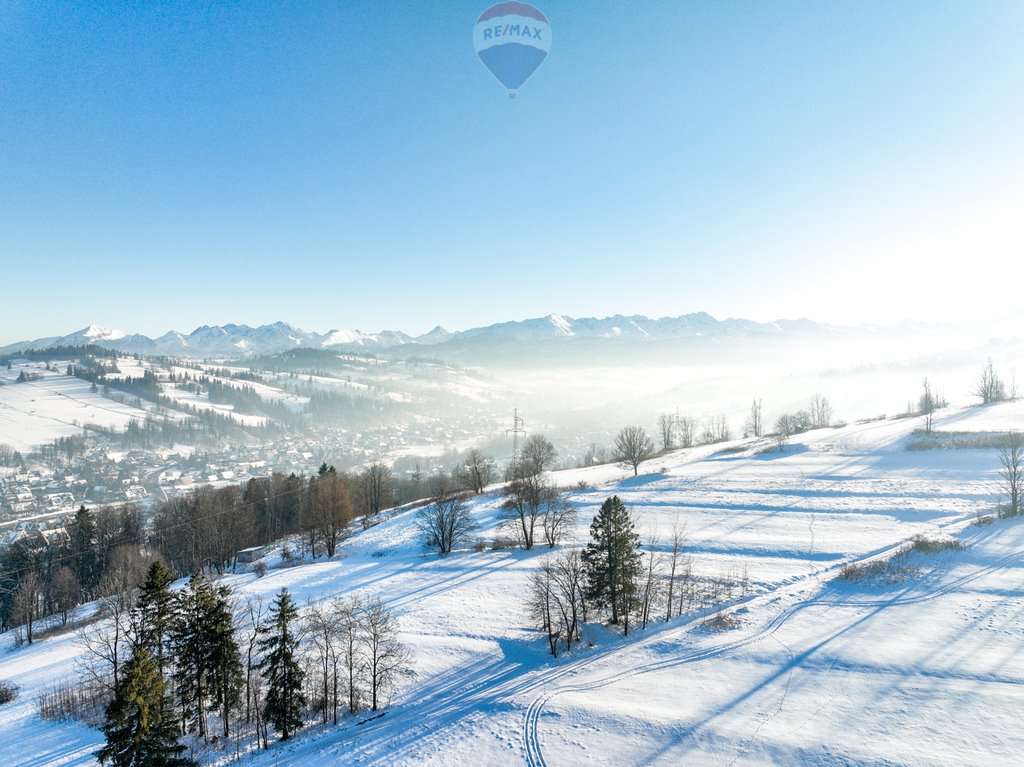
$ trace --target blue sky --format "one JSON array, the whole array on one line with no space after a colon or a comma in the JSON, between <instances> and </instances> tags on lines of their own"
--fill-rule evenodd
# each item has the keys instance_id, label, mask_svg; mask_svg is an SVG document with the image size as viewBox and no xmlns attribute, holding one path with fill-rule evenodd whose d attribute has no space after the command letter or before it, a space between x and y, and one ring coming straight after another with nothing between
<instances>
[{"instance_id":1,"label":"blue sky","mask_svg":"<svg viewBox=\"0 0 1024 767\"><path fill-rule=\"evenodd\" d=\"M700 311L762 320L803 316L843 323L1008 314L1019 291L1024 249L1024 4L1017 2L669 2L630 7L611 2L536 2L552 22L552 52L513 102L472 52L472 28L487 2L147 3L64 3L0 0L0 343L66 332L93 322L151 334L215 323L287 321L309 330L349 327L423 332L438 323L453 329L556 312L577 316L635 312L658 316Z\"/></svg>"}]
</instances>

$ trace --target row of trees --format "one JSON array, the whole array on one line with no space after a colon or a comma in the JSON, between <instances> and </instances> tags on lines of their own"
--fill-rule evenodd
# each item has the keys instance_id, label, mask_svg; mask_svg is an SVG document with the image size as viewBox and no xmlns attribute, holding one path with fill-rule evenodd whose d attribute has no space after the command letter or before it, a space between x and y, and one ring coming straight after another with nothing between
<instances>
[{"instance_id":1,"label":"row of trees","mask_svg":"<svg viewBox=\"0 0 1024 767\"><path fill-rule=\"evenodd\" d=\"M675 448L689 448L699 444L713 444L731 439L731 432L725 415L714 416L705 420L702 425L695 418L683 415L663 413L658 416L656 434L660 438L661 450L667 450Z\"/></svg>"},{"instance_id":2,"label":"row of trees","mask_svg":"<svg viewBox=\"0 0 1024 767\"><path fill-rule=\"evenodd\" d=\"M501 490L500 528L524 550L530 550L541 541L551 548L556 547L576 524L576 512L566 490L557 486L548 474L559 454L546 437L540 434L529 437L507 471L508 480ZM452 476L439 474L432 483L431 502L418 511L416 523L425 545L443 555L451 552L455 546L467 540L476 529L468 508L468 492L481 492L486 482L465 484L464 477L473 477L482 461L494 462L473 450L467 459ZM640 463L654 454L654 443L641 426L631 425L620 430L615 440L616 461L633 469L636 476Z\"/></svg>"},{"instance_id":3,"label":"row of trees","mask_svg":"<svg viewBox=\"0 0 1024 767\"><path fill-rule=\"evenodd\" d=\"M203 487L157 505L151 529L144 529L139 511L133 504L91 510L82 506L59 533L30 535L0 551L0 628L26 626L26 638L32 642L35 622L45 615L60 614L64 623L74 606L115 592L148 567L147 550L161 557L178 577L204 568L223 574L240 550L262 545L296 534L304 551L314 556L335 556L353 521L360 517L368 521L394 502L390 469L384 463L374 463L351 475L324 464L314 477L279 474L252 479L243 486Z\"/></svg>"},{"instance_id":4,"label":"row of trees","mask_svg":"<svg viewBox=\"0 0 1024 767\"><path fill-rule=\"evenodd\" d=\"M324 463L312 478L278 473L248 481L244 486L203 487L157 505L151 529L144 531L137 507L125 506L89 510L83 506L66 526L67 536L30 536L0 552L0 627L27 626L27 639L32 642L34 625L39 618L59 612L65 622L70 610L80 603L111 594L150 563L140 552L148 549L163 559L178 577L204 568L221 574L232 565L239 551L296 535L303 555L334 557L356 518L370 525L383 509L395 504L397 484L389 466L377 460L356 473L343 473ZM450 474L437 475L430 483L419 478L414 489L402 488L403 492L432 493L434 516L427 523L429 544L445 554L473 529L466 503L468 493L481 493L496 477L494 459L474 449ZM540 434L528 439L507 497L528 524L522 544L533 547L533 522L539 522L550 545L554 545L569 522L570 506L545 475L557 456L554 446Z\"/></svg>"},{"instance_id":5,"label":"row of trees","mask_svg":"<svg viewBox=\"0 0 1024 767\"><path fill-rule=\"evenodd\" d=\"M93 685L108 695L103 728L107 745L97 754L102 762L117 766L189 764L178 738L185 734L204 740L245 730L266 748L271 730L288 740L312 714L323 722L338 721L341 707L351 713L383 706L410 660L392 613L379 599L341 598L309 605L303 616L285 588L267 609L258 597L239 605L230 589L195 573L183 590L171 590L173 574L159 559L151 565L141 586L121 594L120 608L111 605L110 619L85 635L86 671Z\"/></svg>"},{"instance_id":6,"label":"row of trees","mask_svg":"<svg viewBox=\"0 0 1024 767\"><path fill-rule=\"evenodd\" d=\"M991 404L1019 398L1015 380L1007 385L994 367L993 361L989 359L979 375L971 394L980 399L982 404ZM935 411L948 406L948 401L941 392L937 392L929 378L924 378L922 385L922 391L916 404L910 402L907 407L907 414L921 416L924 421L924 433L929 434L933 433L934 415Z\"/></svg>"},{"instance_id":7,"label":"row of trees","mask_svg":"<svg viewBox=\"0 0 1024 767\"><path fill-rule=\"evenodd\" d=\"M575 521L574 510L565 491L557 487L547 474L557 458L557 451L547 438L538 434L526 439L522 449L509 466L506 473L508 480L501 491L503 500L501 508L502 527L524 550L532 549L541 536L550 547L555 546ZM451 552L455 546L466 541L477 528L468 510L469 493L480 493L493 477L493 460L474 450L452 475L440 474L432 479L430 502L417 512L416 523L424 545L443 555Z\"/></svg>"},{"instance_id":8,"label":"row of trees","mask_svg":"<svg viewBox=\"0 0 1024 767\"><path fill-rule=\"evenodd\" d=\"M809 407L792 413L785 413L779 416L775 423L775 430L774 434L780 451L791 436L815 429L831 426L833 413L831 404L828 398L820 394L814 394Z\"/></svg>"},{"instance_id":9,"label":"row of trees","mask_svg":"<svg viewBox=\"0 0 1024 767\"><path fill-rule=\"evenodd\" d=\"M203 488L161 504L156 510L152 542L176 572L186 573L201 567L211 567L222 573L239 550L262 545L289 535L298 535L304 552L314 557L336 555L338 546L349 532L353 521L360 517L367 523L395 501L391 473L387 464L376 462L353 474L340 472L324 463L315 475L309 478L278 473L248 481L244 487Z\"/></svg>"},{"instance_id":10,"label":"row of trees","mask_svg":"<svg viewBox=\"0 0 1024 767\"><path fill-rule=\"evenodd\" d=\"M727 418L723 415L714 416L705 420L698 433L696 419L669 414L660 414L657 423L662 449L666 450L677 447L688 448L697 445L709 445L729 441L733 437ZM775 430L780 446L793 434L830 425L832 420L832 407L827 397L816 393L812 398L809 407L793 413L782 414L775 423ZM761 437L768 435L768 426L765 420L763 401L759 398L754 398L743 426L743 437ZM636 449L623 449L618 440L623 436L621 431L615 445L619 456L637 456ZM636 444L636 438L632 437L626 441L626 445ZM625 462L636 471L636 465L631 461ZM644 458L653 453L653 445ZM641 431L640 427L630 427Z\"/></svg>"}]
</instances>

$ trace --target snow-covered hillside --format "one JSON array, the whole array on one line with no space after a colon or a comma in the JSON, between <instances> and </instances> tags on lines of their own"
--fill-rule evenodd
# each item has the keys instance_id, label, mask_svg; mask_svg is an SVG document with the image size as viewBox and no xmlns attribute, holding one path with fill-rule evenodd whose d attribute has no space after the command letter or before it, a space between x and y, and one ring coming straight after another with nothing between
<instances>
[{"instance_id":1,"label":"snow-covered hillside","mask_svg":"<svg viewBox=\"0 0 1024 767\"><path fill-rule=\"evenodd\" d=\"M661 622L625 639L604 626L590 625L583 645L554 661L524 612L527 578L548 552L462 549L443 559L422 551L415 537L414 511L400 511L376 527L353 534L336 560L225 578L238 593L271 596L285 585L303 602L352 593L378 594L395 609L415 663L385 717L351 719L337 727L310 726L294 741L248 757L245 765L649 765L979 765L1016 764L1024 750L1024 735L1017 725L1024 673L1024 618L1017 602L1024 593L1024 525L1015 519L974 526L998 502L997 458L994 450L907 451L904 446L919 423L908 418L819 430L797 437L781 454L756 441L677 451L645 463L638 478L616 465L556 473L557 482L573 489L579 517L571 546L586 541L590 521L604 497L616 493L633 509L642 535L659 534L662 549L675 520L685 525L696 575L732 577L745 571L752 586L725 606L728 630L711 630L700 613ZM0 765L90 765L101 733L79 725L45 723L35 714L35 691L73 673L77 646L72 634L17 648L9 634L0 638L0 677L21 686L20 698L0 708ZM835 581L842 565L880 558L916 535L959 538L965 550L912 555L917 574L893 585ZM1024 402L940 412L934 427L961 431L1024 428ZM472 506L483 539L494 538L500 499L487 494Z\"/></svg>"},{"instance_id":2,"label":"snow-covered hillside","mask_svg":"<svg viewBox=\"0 0 1024 767\"><path fill-rule=\"evenodd\" d=\"M43 363L22 363L13 371L0 370L0 443L27 453L58 438L82 434L83 425L90 424L110 429L122 430L132 421L145 421L147 410L117 402L92 391L88 382L45 369ZM15 383L15 377L23 372L34 379Z\"/></svg>"}]
</instances>

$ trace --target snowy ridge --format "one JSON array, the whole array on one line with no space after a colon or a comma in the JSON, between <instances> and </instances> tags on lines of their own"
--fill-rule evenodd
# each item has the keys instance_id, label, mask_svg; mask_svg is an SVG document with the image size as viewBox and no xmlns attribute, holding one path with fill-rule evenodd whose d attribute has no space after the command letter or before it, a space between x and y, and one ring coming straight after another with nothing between
<instances>
[{"instance_id":1,"label":"snowy ridge","mask_svg":"<svg viewBox=\"0 0 1024 767\"><path fill-rule=\"evenodd\" d=\"M440 326L418 337L393 329L370 333L355 329L333 329L325 333L307 332L282 322L256 327L240 324L198 327L188 335L173 330L153 340L141 334L130 334L93 325L69 335L16 343L0 348L0 354L58 346L81 346L91 344L128 353L190 357L250 356L279 353L297 348L352 350L380 350L419 345L432 346L463 341L533 343L583 338L594 338L645 341L713 336L754 338L769 335L826 335L841 332L837 328L807 320L762 323L739 319L718 320L703 312L655 319L643 315L575 318L557 314L517 321L509 321L452 333Z\"/></svg>"},{"instance_id":2,"label":"snowy ridge","mask_svg":"<svg viewBox=\"0 0 1024 767\"><path fill-rule=\"evenodd\" d=\"M423 553L416 540L414 508L391 511L380 525L353 533L336 559L269 571L263 579L244 571L223 580L240 594L269 598L286 585L300 605L350 593L379 594L396 613L416 662L385 716L347 716L338 727L309 724L296 739L244 757L242 765L495 765L777 765L898 764L916 767L1019 764L1024 738L1016 724L1024 667L1024 619L1019 608L1024 527L1017 519L971 524L997 501L997 457L990 450L906 451L915 422L903 419L817 430L794 438L783 453L756 439L673 452L646 463L636 479L615 464L554 473L555 480L572 491L579 518L565 549L583 544L593 512L606 496L617 493L634 511L640 529L659 533L662 553L675 520L686 523L686 553L700 576L748 573L751 589L667 622L662 615L630 637L591 621L582 644L555 660L546 654L544 639L526 619L524 585L550 552L459 549L445 558ZM81 649L73 631L17 648L5 634L0 677L21 686L19 699L0 708L0 763L10 767L91 766L103 736L82 725L41 721L35 713L35 693L73 670ZM883 560L918 534L962 541L964 550L914 555L915 574L899 584L836 581L843 565ZM943 410L935 428L973 431L1024 426L1024 406L1010 403L993 407ZM493 488L471 505L481 538L494 537L500 497ZM708 629L707 616L727 612L733 621L728 629Z\"/></svg>"},{"instance_id":3,"label":"snowy ridge","mask_svg":"<svg viewBox=\"0 0 1024 767\"><path fill-rule=\"evenodd\" d=\"M805 319L760 322L739 318L719 320L704 311L658 318L640 315L575 318L560 314L498 323L451 333L440 325L417 337L395 329L369 333L356 329L333 329L323 333L305 331L283 322L253 327L243 324L201 326L187 335L173 330L155 339L93 325L68 335L20 342L0 347L0 354L56 346L79 346L91 344L128 353L204 358L274 354L298 348L326 349L357 352L407 349L414 352L417 346L438 346L565 343L583 339L603 339L621 344L692 339L750 340L755 342L770 339L809 340L873 340L884 337L915 340L927 335L945 339L960 338L975 346L987 338L1021 339L1020 323L1008 318L999 321L941 325L907 321L887 326L870 325L840 326Z\"/></svg>"}]
</instances>

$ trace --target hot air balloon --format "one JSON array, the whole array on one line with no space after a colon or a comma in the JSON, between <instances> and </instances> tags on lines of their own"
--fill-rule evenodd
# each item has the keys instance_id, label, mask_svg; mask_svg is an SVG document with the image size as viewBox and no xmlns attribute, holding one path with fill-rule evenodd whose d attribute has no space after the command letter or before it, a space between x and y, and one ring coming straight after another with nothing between
<instances>
[{"instance_id":1,"label":"hot air balloon","mask_svg":"<svg viewBox=\"0 0 1024 767\"><path fill-rule=\"evenodd\" d=\"M531 5L521 2L502 2L488 8L479 18L474 29L474 49L486 68L509 90L509 98L515 98L516 92L537 69L545 59L550 49L551 37L551 28L544 14Z\"/></svg>"}]
</instances>

